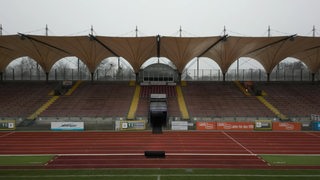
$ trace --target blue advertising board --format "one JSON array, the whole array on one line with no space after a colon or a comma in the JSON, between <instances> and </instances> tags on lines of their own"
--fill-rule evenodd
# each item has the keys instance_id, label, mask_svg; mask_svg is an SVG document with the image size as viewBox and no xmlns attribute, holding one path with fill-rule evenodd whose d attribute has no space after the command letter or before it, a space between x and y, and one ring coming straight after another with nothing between
<instances>
[{"instance_id":1,"label":"blue advertising board","mask_svg":"<svg viewBox=\"0 0 320 180\"><path fill-rule=\"evenodd\" d=\"M316 131L320 131L320 122L313 122L312 126L312 130Z\"/></svg>"}]
</instances>

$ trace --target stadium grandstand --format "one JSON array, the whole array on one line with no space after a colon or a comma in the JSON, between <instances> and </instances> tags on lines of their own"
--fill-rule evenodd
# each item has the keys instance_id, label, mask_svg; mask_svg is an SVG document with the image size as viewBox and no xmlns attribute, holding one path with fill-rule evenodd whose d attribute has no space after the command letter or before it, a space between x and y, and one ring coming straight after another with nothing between
<instances>
[{"instance_id":1,"label":"stadium grandstand","mask_svg":"<svg viewBox=\"0 0 320 180\"><path fill-rule=\"evenodd\" d=\"M174 122L188 121L187 129L196 129L196 122L253 122L257 120L264 120L309 123L318 118L320 113L319 83L320 59L320 38L295 35L262 37L244 37L227 35L206 37L171 37L167 36L125 37L98 36L91 34L87 36L43 36L18 33L17 35L0 35L0 120L15 120L17 128L44 129L49 129L53 122L83 122L86 129L99 130L117 130L134 126L145 129L152 128L148 126L141 126L141 122L148 124L150 117L150 97L156 94L165 94L165 115L167 119L165 128L170 129ZM248 58L260 65L262 69L239 69L239 58ZM208 60L217 64L218 69L206 68L201 70L198 64ZM295 58L298 63L291 63L289 69L282 61L287 58ZM71 57L76 60L68 64L60 61ZM190 62L195 68L189 68ZM125 122L126 126L118 124ZM234 70L230 66L237 66Z\"/></svg>"}]
</instances>

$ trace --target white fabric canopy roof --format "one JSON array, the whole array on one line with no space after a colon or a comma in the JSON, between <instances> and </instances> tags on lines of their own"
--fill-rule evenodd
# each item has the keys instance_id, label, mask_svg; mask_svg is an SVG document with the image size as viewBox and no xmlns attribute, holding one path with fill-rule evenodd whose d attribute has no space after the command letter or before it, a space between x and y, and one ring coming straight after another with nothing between
<instances>
[{"instance_id":1,"label":"white fabric canopy roof","mask_svg":"<svg viewBox=\"0 0 320 180\"><path fill-rule=\"evenodd\" d=\"M320 37L314 37L292 36L270 37L240 37L232 36L224 38L219 36L207 37L162 37L158 36L144 37L117 37L95 36L90 38L89 36L73 36L69 37L61 36L46 36L24 35L18 35L0 36L0 72L3 72L9 63L18 57L29 56L41 65L45 72L49 72L53 65L59 60L68 56L75 56L82 60L87 66L90 72L94 72L103 59L114 56L119 56L125 58L132 66L137 74L142 64L150 58L155 57L165 57L171 60L175 65L179 73L181 73L189 61L196 57L207 57L217 62L223 73L226 73L232 63L241 57L250 57L261 63L267 73L271 73L273 69L279 62L288 57L293 57L299 59L306 64L312 73L320 71Z\"/></svg>"}]
</instances>

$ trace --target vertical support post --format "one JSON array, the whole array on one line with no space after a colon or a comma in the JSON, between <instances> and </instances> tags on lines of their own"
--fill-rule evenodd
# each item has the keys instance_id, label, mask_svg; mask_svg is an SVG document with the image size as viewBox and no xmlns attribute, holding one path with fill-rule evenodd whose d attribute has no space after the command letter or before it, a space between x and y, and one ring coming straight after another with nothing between
<instances>
[{"instance_id":1,"label":"vertical support post","mask_svg":"<svg viewBox=\"0 0 320 180\"><path fill-rule=\"evenodd\" d=\"M2 36L2 32L3 28L2 29L2 24L0 24L0 36Z\"/></svg>"},{"instance_id":2,"label":"vertical support post","mask_svg":"<svg viewBox=\"0 0 320 180\"><path fill-rule=\"evenodd\" d=\"M3 82L3 72L1 70L0 75L0 81Z\"/></svg>"},{"instance_id":3,"label":"vertical support post","mask_svg":"<svg viewBox=\"0 0 320 180\"><path fill-rule=\"evenodd\" d=\"M55 79L57 82L57 69L55 69Z\"/></svg>"},{"instance_id":4,"label":"vertical support post","mask_svg":"<svg viewBox=\"0 0 320 180\"><path fill-rule=\"evenodd\" d=\"M292 69L292 81L294 81L294 69Z\"/></svg>"},{"instance_id":5,"label":"vertical support post","mask_svg":"<svg viewBox=\"0 0 320 180\"><path fill-rule=\"evenodd\" d=\"M135 73L136 77L136 83L140 82L139 81L139 72L137 72Z\"/></svg>"},{"instance_id":6,"label":"vertical support post","mask_svg":"<svg viewBox=\"0 0 320 180\"><path fill-rule=\"evenodd\" d=\"M242 78L243 76L242 81L245 81L245 69L243 69L243 74Z\"/></svg>"},{"instance_id":7,"label":"vertical support post","mask_svg":"<svg viewBox=\"0 0 320 180\"><path fill-rule=\"evenodd\" d=\"M237 59L237 70L236 74L237 76L236 80L239 80L239 59Z\"/></svg>"},{"instance_id":8,"label":"vertical support post","mask_svg":"<svg viewBox=\"0 0 320 180\"><path fill-rule=\"evenodd\" d=\"M226 79L224 78L226 78L226 74L227 73L223 72L223 81L224 83Z\"/></svg>"},{"instance_id":9,"label":"vertical support post","mask_svg":"<svg viewBox=\"0 0 320 180\"><path fill-rule=\"evenodd\" d=\"M196 62L197 60L197 67L196 65L197 69L197 79L199 79L199 58L198 56Z\"/></svg>"},{"instance_id":10,"label":"vertical support post","mask_svg":"<svg viewBox=\"0 0 320 180\"><path fill-rule=\"evenodd\" d=\"M96 72L96 79L98 82L99 78L99 69L97 69Z\"/></svg>"},{"instance_id":11,"label":"vertical support post","mask_svg":"<svg viewBox=\"0 0 320 180\"><path fill-rule=\"evenodd\" d=\"M73 76L74 72L73 74L73 69L71 69L71 80L73 81L74 80Z\"/></svg>"},{"instance_id":12,"label":"vertical support post","mask_svg":"<svg viewBox=\"0 0 320 180\"><path fill-rule=\"evenodd\" d=\"M270 82L270 73L267 73L267 82Z\"/></svg>"},{"instance_id":13,"label":"vertical support post","mask_svg":"<svg viewBox=\"0 0 320 180\"><path fill-rule=\"evenodd\" d=\"M312 75L312 82L316 81L315 80L315 73L310 74Z\"/></svg>"},{"instance_id":14,"label":"vertical support post","mask_svg":"<svg viewBox=\"0 0 320 180\"><path fill-rule=\"evenodd\" d=\"M39 81L40 79L40 73L39 68L39 64L40 63L36 62L36 75L38 78Z\"/></svg>"},{"instance_id":15,"label":"vertical support post","mask_svg":"<svg viewBox=\"0 0 320 180\"><path fill-rule=\"evenodd\" d=\"M259 69L259 81L261 81L261 69Z\"/></svg>"},{"instance_id":16,"label":"vertical support post","mask_svg":"<svg viewBox=\"0 0 320 180\"><path fill-rule=\"evenodd\" d=\"M120 69L120 57L118 57L118 72Z\"/></svg>"},{"instance_id":17,"label":"vertical support post","mask_svg":"<svg viewBox=\"0 0 320 180\"><path fill-rule=\"evenodd\" d=\"M46 77L46 82L50 81L49 80L49 72L47 72L45 73Z\"/></svg>"},{"instance_id":18,"label":"vertical support post","mask_svg":"<svg viewBox=\"0 0 320 180\"><path fill-rule=\"evenodd\" d=\"M182 27L180 25L179 33L179 37L182 37Z\"/></svg>"},{"instance_id":19,"label":"vertical support post","mask_svg":"<svg viewBox=\"0 0 320 180\"><path fill-rule=\"evenodd\" d=\"M21 65L21 75L20 73L21 79L19 80L23 80L23 67Z\"/></svg>"},{"instance_id":20,"label":"vertical support post","mask_svg":"<svg viewBox=\"0 0 320 180\"><path fill-rule=\"evenodd\" d=\"M66 80L66 68L64 68L63 71L63 80Z\"/></svg>"},{"instance_id":21,"label":"vertical support post","mask_svg":"<svg viewBox=\"0 0 320 180\"><path fill-rule=\"evenodd\" d=\"M91 72L91 82L95 81L94 80L94 72Z\"/></svg>"},{"instance_id":22,"label":"vertical support post","mask_svg":"<svg viewBox=\"0 0 320 180\"><path fill-rule=\"evenodd\" d=\"M180 72L178 72L178 82L181 83L181 81L182 73Z\"/></svg>"},{"instance_id":23,"label":"vertical support post","mask_svg":"<svg viewBox=\"0 0 320 180\"><path fill-rule=\"evenodd\" d=\"M81 80L80 75L80 62L79 57L77 61L78 75L78 80Z\"/></svg>"}]
</instances>

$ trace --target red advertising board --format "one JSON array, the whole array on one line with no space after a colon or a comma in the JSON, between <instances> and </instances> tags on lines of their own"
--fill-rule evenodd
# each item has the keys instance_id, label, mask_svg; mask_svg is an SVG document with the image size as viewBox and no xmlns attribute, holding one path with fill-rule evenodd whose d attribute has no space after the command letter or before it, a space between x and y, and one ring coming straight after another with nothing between
<instances>
[{"instance_id":1,"label":"red advertising board","mask_svg":"<svg viewBox=\"0 0 320 180\"><path fill-rule=\"evenodd\" d=\"M217 123L215 122L196 122L196 129L199 130L215 130L217 129L216 125L217 127Z\"/></svg>"},{"instance_id":2,"label":"red advertising board","mask_svg":"<svg viewBox=\"0 0 320 180\"><path fill-rule=\"evenodd\" d=\"M301 123L295 122L273 122L272 128L274 129L272 130L279 131L300 131L301 129Z\"/></svg>"},{"instance_id":3,"label":"red advertising board","mask_svg":"<svg viewBox=\"0 0 320 180\"><path fill-rule=\"evenodd\" d=\"M254 128L254 123L250 122L218 122L217 125L217 130L253 130Z\"/></svg>"}]
</instances>

